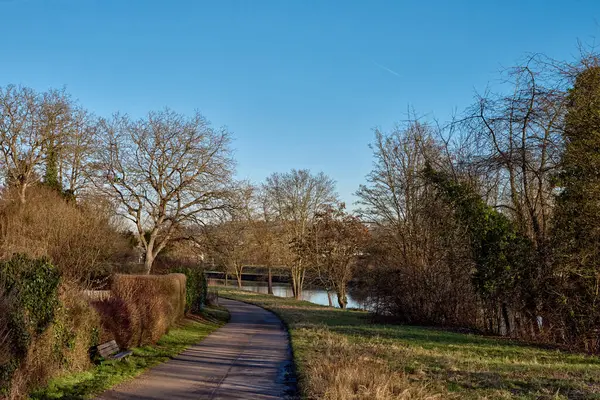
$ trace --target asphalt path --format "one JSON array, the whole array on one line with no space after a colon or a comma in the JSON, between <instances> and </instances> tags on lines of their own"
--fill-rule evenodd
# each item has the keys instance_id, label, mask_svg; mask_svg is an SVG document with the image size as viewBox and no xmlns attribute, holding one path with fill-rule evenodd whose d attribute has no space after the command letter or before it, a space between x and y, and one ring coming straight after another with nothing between
<instances>
[{"instance_id":1,"label":"asphalt path","mask_svg":"<svg viewBox=\"0 0 600 400\"><path fill-rule=\"evenodd\" d=\"M219 400L246 399L267 400L292 398L294 393L294 380L291 371L292 362L287 332L279 319L274 314L259 307L241 302L222 298L218 301L229 310L231 317L230 322L174 358L149 370L134 380L117 386L101 395L98 399L202 399Z\"/></svg>"}]
</instances>

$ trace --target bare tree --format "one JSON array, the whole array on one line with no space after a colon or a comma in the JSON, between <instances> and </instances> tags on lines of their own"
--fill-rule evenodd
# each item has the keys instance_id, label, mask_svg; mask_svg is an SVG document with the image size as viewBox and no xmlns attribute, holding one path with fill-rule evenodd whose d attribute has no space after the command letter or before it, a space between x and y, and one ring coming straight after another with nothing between
<instances>
[{"instance_id":1,"label":"bare tree","mask_svg":"<svg viewBox=\"0 0 600 400\"><path fill-rule=\"evenodd\" d=\"M17 189L21 203L25 203L27 188L34 182L39 179L39 168L43 162L45 149L48 143L47 130L42 127L42 98L36 93L31 89L12 85L0 89L0 137L1 165L6 174L6 185Z\"/></svg>"},{"instance_id":2,"label":"bare tree","mask_svg":"<svg viewBox=\"0 0 600 400\"><path fill-rule=\"evenodd\" d=\"M322 172L314 175L307 170L292 170L287 173L275 173L268 177L264 186L265 195L278 220L282 224L289 243L299 240L303 240L310 225L313 221L316 214L337 201L337 195L335 191L335 182ZM301 257L288 260L293 291L295 298L301 298L306 272L306 262Z\"/></svg>"},{"instance_id":3,"label":"bare tree","mask_svg":"<svg viewBox=\"0 0 600 400\"><path fill-rule=\"evenodd\" d=\"M17 189L21 203L25 202L27 189L35 182L42 180L48 185L60 191L64 188L73 195L86 185L87 171L91 168L95 141L95 120L90 114L74 102L64 90L50 90L39 94L30 88L11 86L0 88L0 161L6 174L4 183Z\"/></svg>"},{"instance_id":4,"label":"bare tree","mask_svg":"<svg viewBox=\"0 0 600 400\"><path fill-rule=\"evenodd\" d=\"M311 263L311 271L326 288L331 288L337 295L338 303L341 308L347 308L347 286L352 278L357 264L365 249L369 239L369 232L366 226L356 217L348 214L344 211L345 205L341 204L336 208L331 207L317 215L314 224L310 227L305 240L296 242L295 250Z\"/></svg>"},{"instance_id":5,"label":"bare tree","mask_svg":"<svg viewBox=\"0 0 600 400\"><path fill-rule=\"evenodd\" d=\"M514 304L511 311L524 316L526 331L531 330L534 336L538 328L537 318L546 306L548 279L550 275L550 224L554 207L554 186L564 145L562 137L570 76L562 73L563 65L540 55L532 55L523 64L505 71L503 78L512 90L507 94L489 92L477 97L461 126L477 144L479 153L472 163L482 176L494 174L498 177L488 189L496 193L495 198L488 197L488 202L499 209L513 221L520 232L532 241L536 260L530 264L523 275L527 282L521 304Z\"/></svg>"},{"instance_id":6,"label":"bare tree","mask_svg":"<svg viewBox=\"0 0 600 400\"><path fill-rule=\"evenodd\" d=\"M145 118L135 121L123 116L116 116L111 120L103 120L100 125L103 147L98 160L99 173L95 177L96 186L119 204L118 213L134 224L138 238L145 251L145 272L150 273L155 258L186 224L201 224L214 213L227 209L233 167L229 134L225 129L215 130L201 114L197 113L190 118L166 109L164 111L152 112Z\"/></svg>"},{"instance_id":7,"label":"bare tree","mask_svg":"<svg viewBox=\"0 0 600 400\"><path fill-rule=\"evenodd\" d=\"M479 96L463 122L470 135L479 145L479 156L476 162L481 172L494 171L499 175L497 194L494 205L502 207L513 219L521 231L532 239L537 249L542 250L546 245L552 206L552 177L556 172L563 145L561 135L563 128L568 80L561 78L556 66L542 56L536 55L531 57L523 65L512 68L505 73L506 83L512 87L512 91L509 95L489 93Z\"/></svg>"},{"instance_id":8,"label":"bare tree","mask_svg":"<svg viewBox=\"0 0 600 400\"><path fill-rule=\"evenodd\" d=\"M254 188L246 182L241 182L236 185L231 196L231 208L219 223L205 228L205 240L210 255L226 272L233 271L237 281L238 288L242 287L243 272L246 266L254 263L257 248L252 230L252 214L251 205Z\"/></svg>"},{"instance_id":9,"label":"bare tree","mask_svg":"<svg viewBox=\"0 0 600 400\"><path fill-rule=\"evenodd\" d=\"M232 271L236 278L238 288L242 288L242 280L245 267L251 263L253 247L252 237L248 226L245 221L235 220L227 220L207 231L208 243L208 247L211 255L217 264L222 266L224 271Z\"/></svg>"},{"instance_id":10,"label":"bare tree","mask_svg":"<svg viewBox=\"0 0 600 400\"><path fill-rule=\"evenodd\" d=\"M91 114L80 107L76 107L71 110L68 132L58 150L58 176L63 188L65 192L73 196L77 196L82 191L88 187L95 168L94 157L98 150L97 123L97 119Z\"/></svg>"},{"instance_id":11,"label":"bare tree","mask_svg":"<svg viewBox=\"0 0 600 400\"><path fill-rule=\"evenodd\" d=\"M256 246L256 259L259 264L267 267L267 272L268 294L273 294L273 288L272 271L273 267L282 264L282 260L291 258L285 256L289 251L288 243L284 243L281 239L286 236L281 234L282 228L282 224L276 220L276 215L264 190L256 190L254 191L253 204L248 215L248 219Z\"/></svg>"}]
</instances>

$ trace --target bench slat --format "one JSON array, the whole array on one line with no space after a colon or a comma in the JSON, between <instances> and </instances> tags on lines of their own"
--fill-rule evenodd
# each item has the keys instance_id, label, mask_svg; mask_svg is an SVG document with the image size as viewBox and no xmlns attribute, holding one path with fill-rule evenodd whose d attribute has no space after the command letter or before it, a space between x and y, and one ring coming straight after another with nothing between
<instances>
[{"instance_id":1,"label":"bench slat","mask_svg":"<svg viewBox=\"0 0 600 400\"><path fill-rule=\"evenodd\" d=\"M112 340L103 344L101 344L97 346L99 350L107 348L115 347L119 347L118 346L115 340Z\"/></svg>"},{"instance_id":2,"label":"bench slat","mask_svg":"<svg viewBox=\"0 0 600 400\"><path fill-rule=\"evenodd\" d=\"M100 349L99 347L99 351L110 351L117 350L120 348L117 346L107 346Z\"/></svg>"},{"instance_id":3,"label":"bench slat","mask_svg":"<svg viewBox=\"0 0 600 400\"><path fill-rule=\"evenodd\" d=\"M114 359L118 360L126 357L132 354L132 351L121 351L118 345L114 339L108 342L97 346L98 351L101 356L105 358Z\"/></svg>"},{"instance_id":4,"label":"bench slat","mask_svg":"<svg viewBox=\"0 0 600 400\"><path fill-rule=\"evenodd\" d=\"M99 352L102 357L107 358L111 356L113 354L117 352L118 351L112 350L110 351L101 351Z\"/></svg>"}]
</instances>

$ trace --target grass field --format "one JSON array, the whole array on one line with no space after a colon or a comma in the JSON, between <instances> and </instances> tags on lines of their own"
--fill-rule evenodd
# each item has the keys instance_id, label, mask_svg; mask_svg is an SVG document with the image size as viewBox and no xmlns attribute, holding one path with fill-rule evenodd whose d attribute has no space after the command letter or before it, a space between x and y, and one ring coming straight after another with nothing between
<instances>
[{"instance_id":1,"label":"grass field","mask_svg":"<svg viewBox=\"0 0 600 400\"><path fill-rule=\"evenodd\" d=\"M226 322L229 316L224 309L207 307L204 312L203 318L186 319L179 325L171 329L169 333L163 336L156 345L133 348L133 354L124 360L118 361L105 361L101 364L88 371L56 378L49 382L48 386L33 393L29 398L36 399L81 399L90 398L118 384L136 377L149 368L165 361L178 354L191 345L197 343Z\"/></svg>"},{"instance_id":2,"label":"grass field","mask_svg":"<svg viewBox=\"0 0 600 400\"><path fill-rule=\"evenodd\" d=\"M277 313L289 327L301 392L306 399L353 399L541 399L600 399L600 359L582 354L574 354L527 345L507 340L412 326L372 324L368 314L360 311L346 311L315 305L311 303L258 294L220 289L219 295L260 305Z\"/></svg>"}]
</instances>

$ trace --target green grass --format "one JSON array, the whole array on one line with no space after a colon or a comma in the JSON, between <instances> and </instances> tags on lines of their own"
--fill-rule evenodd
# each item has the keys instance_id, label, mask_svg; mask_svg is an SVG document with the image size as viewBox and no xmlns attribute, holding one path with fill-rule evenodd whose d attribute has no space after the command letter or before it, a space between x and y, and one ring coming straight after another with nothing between
<instances>
[{"instance_id":1,"label":"green grass","mask_svg":"<svg viewBox=\"0 0 600 400\"><path fill-rule=\"evenodd\" d=\"M367 313L359 311L346 311L315 305L311 303L243 292L220 290L220 295L257 304L276 312L289 327L301 392L308 398L405 399L444 398L477 399L600 399L600 358L534 346L499 338L449 332L443 330L412 326L375 324ZM336 368L343 369L345 375L353 374L353 369L367 369L372 372L369 376L356 375L354 380L335 373Z\"/></svg>"},{"instance_id":2,"label":"green grass","mask_svg":"<svg viewBox=\"0 0 600 400\"><path fill-rule=\"evenodd\" d=\"M208 307L203 312L204 319L187 319L172 329L158 341L156 345L134 348L132 355L123 360L117 360L105 361L88 371L55 378L51 380L47 386L32 393L29 398L36 399L81 399L90 398L118 384L131 379L139 375L147 369L165 361L178 354L191 345L197 343L226 322L229 316L226 310L218 308Z\"/></svg>"}]
</instances>

